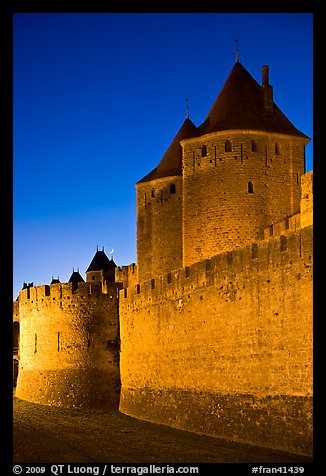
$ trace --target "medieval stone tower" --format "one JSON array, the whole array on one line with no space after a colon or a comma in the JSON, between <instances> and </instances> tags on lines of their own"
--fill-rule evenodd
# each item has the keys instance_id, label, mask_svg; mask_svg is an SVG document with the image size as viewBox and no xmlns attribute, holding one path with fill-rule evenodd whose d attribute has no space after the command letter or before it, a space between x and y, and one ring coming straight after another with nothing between
<instances>
[{"instance_id":1,"label":"medieval stone tower","mask_svg":"<svg viewBox=\"0 0 326 476\"><path fill-rule=\"evenodd\" d=\"M262 230L285 216L291 216L299 211L300 197L300 180L305 171L305 146L311 139L294 127L273 101L273 88L269 82L269 66L262 67L262 86L258 84L241 63L237 61L221 91L203 123L197 128L189 118L185 120L169 148L156 168L137 183L137 261L140 280L209 258L219 253L237 248L262 238Z\"/></svg>"},{"instance_id":2,"label":"medieval stone tower","mask_svg":"<svg viewBox=\"0 0 326 476\"><path fill-rule=\"evenodd\" d=\"M68 283L56 282L50 285L36 286L27 286L20 292L19 299L15 303L14 308L19 316L20 328L20 362L16 393L17 397L44 404L73 407L88 406L118 408L120 386L119 363L119 321L118 292L123 285L114 281L115 263L107 257L104 251L97 251L86 272L87 283L77 271L73 271Z\"/></svg>"},{"instance_id":3,"label":"medieval stone tower","mask_svg":"<svg viewBox=\"0 0 326 476\"><path fill-rule=\"evenodd\" d=\"M137 263L119 268L101 251L97 251L86 272L86 282L75 270L68 282L34 287L32 283L22 290L14 304L15 340L15 360L20 359L16 396L40 403L69 406L100 406L114 407L131 416L195 432L303 454L312 453L312 172L305 173L305 147L310 139L296 128L274 102L268 66L263 66L261 85L254 79L240 62L236 61L222 89L203 123L197 127L187 116L157 167L136 183L137 205Z\"/></svg>"}]
</instances>

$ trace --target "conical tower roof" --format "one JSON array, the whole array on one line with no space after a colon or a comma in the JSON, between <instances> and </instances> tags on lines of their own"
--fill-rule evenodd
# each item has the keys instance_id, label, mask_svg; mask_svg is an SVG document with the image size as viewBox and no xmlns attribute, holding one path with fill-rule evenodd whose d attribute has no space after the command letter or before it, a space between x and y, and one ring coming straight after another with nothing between
<instances>
[{"instance_id":1,"label":"conical tower roof","mask_svg":"<svg viewBox=\"0 0 326 476\"><path fill-rule=\"evenodd\" d=\"M267 113L264 104L264 87L260 85L250 74L241 63L237 61L234 65L221 91L209 112L205 120L198 128L198 135L202 135L217 131L249 129L270 132L275 132L308 138L306 135L299 131L272 101L272 113Z\"/></svg>"},{"instance_id":2,"label":"conical tower roof","mask_svg":"<svg viewBox=\"0 0 326 476\"><path fill-rule=\"evenodd\" d=\"M104 250L97 250L86 272L93 271L99 271L113 269L117 266L114 261L109 259L105 253Z\"/></svg>"},{"instance_id":3,"label":"conical tower roof","mask_svg":"<svg viewBox=\"0 0 326 476\"><path fill-rule=\"evenodd\" d=\"M69 280L68 282L78 283L79 282L84 282L84 280L82 276L80 275L79 271L73 271L72 275L71 275Z\"/></svg>"},{"instance_id":4,"label":"conical tower roof","mask_svg":"<svg viewBox=\"0 0 326 476\"><path fill-rule=\"evenodd\" d=\"M148 174L142 179L137 183L147 182L159 178L180 175L182 175L182 148L180 144L181 140L197 136L197 129L193 122L187 117L180 128L169 147L162 158L157 167Z\"/></svg>"}]
</instances>

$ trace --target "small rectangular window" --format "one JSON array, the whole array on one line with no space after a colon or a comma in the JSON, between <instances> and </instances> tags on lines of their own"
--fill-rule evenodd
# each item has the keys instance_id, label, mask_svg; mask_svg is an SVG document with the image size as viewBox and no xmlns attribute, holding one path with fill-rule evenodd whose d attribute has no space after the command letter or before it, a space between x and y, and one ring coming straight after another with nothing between
<instances>
[{"instance_id":1,"label":"small rectangular window","mask_svg":"<svg viewBox=\"0 0 326 476\"><path fill-rule=\"evenodd\" d=\"M254 259L258 258L258 244L254 243L252 245L252 259Z\"/></svg>"},{"instance_id":2,"label":"small rectangular window","mask_svg":"<svg viewBox=\"0 0 326 476\"><path fill-rule=\"evenodd\" d=\"M231 142L230 140L226 140L225 143L225 152L230 152L232 151L232 147Z\"/></svg>"},{"instance_id":3,"label":"small rectangular window","mask_svg":"<svg viewBox=\"0 0 326 476\"><path fill-rule=\"evenodd\" d=\"M289 218L287 215L285 218L285 228L286 230L289 229Z\"/></svg>"},{"instance_id":4,"label":"small rectangular window","mask_svg":"<svg viewBox=\"0 0 326 476\"><path fill-rule=\"evenodd\" d=\"M287 240L286 236L282 235L280 237L280 246L281 252L283 252L287 250Z\"/></svg>"}]
</instances>

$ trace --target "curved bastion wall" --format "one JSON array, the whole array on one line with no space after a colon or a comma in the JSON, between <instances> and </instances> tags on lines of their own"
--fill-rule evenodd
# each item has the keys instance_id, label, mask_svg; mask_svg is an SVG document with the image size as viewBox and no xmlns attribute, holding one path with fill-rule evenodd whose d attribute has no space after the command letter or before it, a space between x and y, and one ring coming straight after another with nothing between
<instances>
[{"instance_id":1,"label":"curved bastion wall","mask_svg":"<svg viewBox=\"0 0 326 476\"><path fill-rule=\"evenodd\" d=\"M72 407L82 407L80 406L118 408L120 387L119 366L119 315L118 292L122 285L121 283L107 283L102 289L102 283L78 283L77 287L72 283L30 287L21 291L19 297L19 308L21 332L20 351L20 365L17 383L16 397L42 404Z\"/></svg>"}]
</instances>

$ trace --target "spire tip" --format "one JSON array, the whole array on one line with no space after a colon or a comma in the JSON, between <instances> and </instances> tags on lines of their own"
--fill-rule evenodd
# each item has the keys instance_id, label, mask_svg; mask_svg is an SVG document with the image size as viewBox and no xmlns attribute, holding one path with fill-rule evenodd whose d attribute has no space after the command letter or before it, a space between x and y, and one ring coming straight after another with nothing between
<instances>
[{"instance_id":1,"label":"spire tip","mask_svg":"<svg viewBox=\"0 0 326 476\"><path fill-rule=\"evenodd\" d=\"M185 99L186 103L186 119L190 118L189 117L189 109L188 102L188 98Z\"/></svg>"},{"instance_id":2,"label":"spire tip","mask_svg":"<svg viewBox=\"0 0 326 476\"><path fill-rule=\"evenodd\" d=\"M236 47L236 62L239 62L239 53L238 44L238 40L236 37L235 41Z\"/></svg>"}]
</instances>

